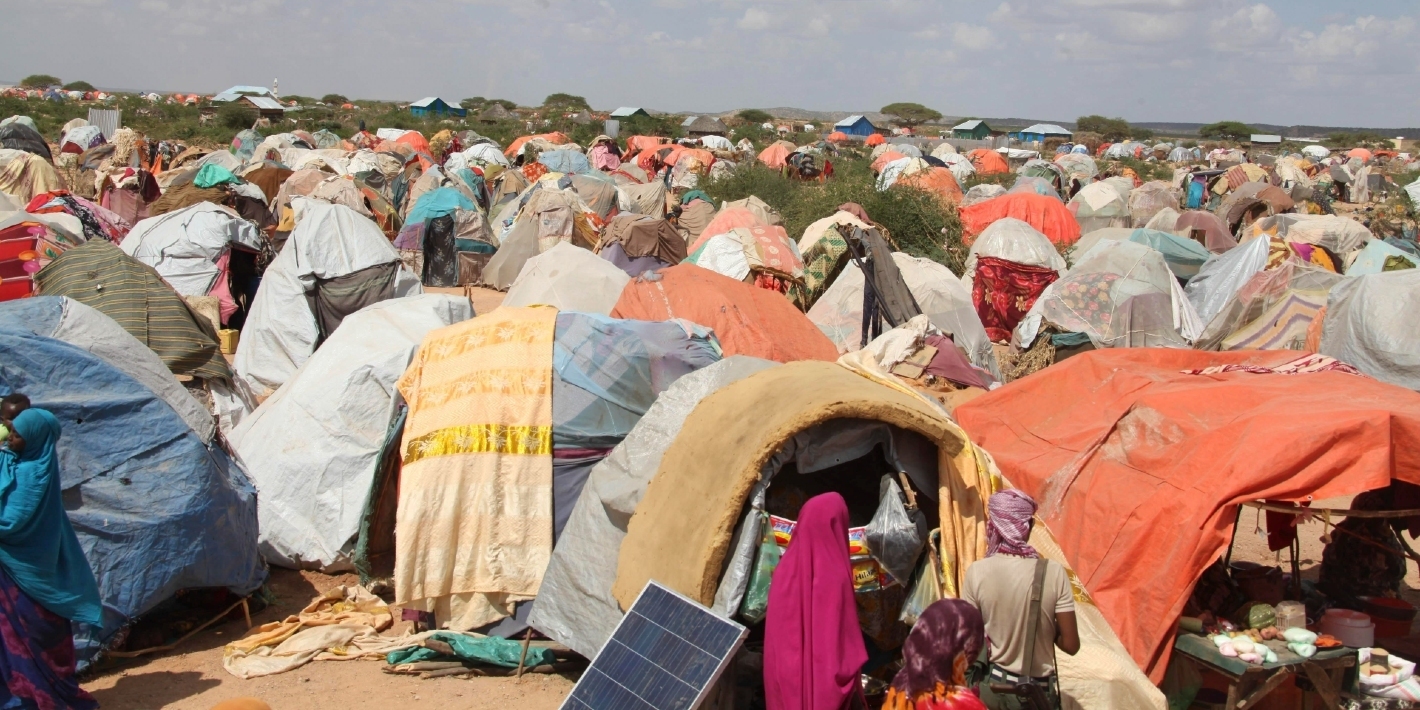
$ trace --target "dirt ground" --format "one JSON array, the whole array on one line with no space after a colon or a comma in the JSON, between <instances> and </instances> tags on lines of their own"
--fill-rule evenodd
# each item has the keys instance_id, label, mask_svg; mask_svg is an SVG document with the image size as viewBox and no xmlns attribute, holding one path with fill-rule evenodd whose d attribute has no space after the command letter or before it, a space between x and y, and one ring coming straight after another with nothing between
<instances>
[{"instance_id":1,"label":"dirt ground","mask_svg":"<svg viewBox=\"0 0 1420 710\"><path fill-rule=\"evenodd\" d=\"M204 710L224 700L250 696L264 700L275 710L378 709L433 703L429 706L493 710L515 705L528 710L557 709L575 680L556 675L526 675L522 678L426 679L385 674L381 660L361 660L314 662L288 673L247 680L230 675L222 667L222 646L245 633L245 622L236 619L207 629L173 651L147 658L113 662L83 684L106 710L154 710L161 708ZM326 575L273 568L269 586L276 603L251 618L254 625L275 621L301 610L314 596L341 584L358 584L355 575ZM388 634L407 631L409 622L399 622Z\"/></svg>"}]
</instances>

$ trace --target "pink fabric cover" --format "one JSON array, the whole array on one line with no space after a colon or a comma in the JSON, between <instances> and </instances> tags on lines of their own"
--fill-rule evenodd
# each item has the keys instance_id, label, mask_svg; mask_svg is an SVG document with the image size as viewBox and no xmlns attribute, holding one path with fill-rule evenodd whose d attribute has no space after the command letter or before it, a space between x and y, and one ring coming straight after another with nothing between
<instances>
[{"instance_id":1,"label":"pink fabric cover","mask_svg":"<svg viewBox=\"0 0 1420 710\"><path fill-rule=\"evenodd\" d=\"M809 500L802 509L791 541L773 576L768 599L763 663L767 710L836 710L865 706L858 677L867 655L857 615L847 541L848 509L839 493L824 493Z\"/></svg>"}]
</instances>

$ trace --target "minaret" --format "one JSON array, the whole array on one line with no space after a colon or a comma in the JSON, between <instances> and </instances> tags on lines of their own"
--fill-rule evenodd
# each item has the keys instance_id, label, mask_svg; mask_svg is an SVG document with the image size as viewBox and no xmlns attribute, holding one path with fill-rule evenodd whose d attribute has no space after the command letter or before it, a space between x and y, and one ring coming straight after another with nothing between
<instances>
[{"instance_id":1,"label":"minaret","mask_svg":"<svg viewBox=\"0 0 1420 710\"><path fill-rule=\"evenodd\" d=\"M273 78L272 92L273 96L274 97L279 99L279 79Z\"/></svg>"}]
</instances>

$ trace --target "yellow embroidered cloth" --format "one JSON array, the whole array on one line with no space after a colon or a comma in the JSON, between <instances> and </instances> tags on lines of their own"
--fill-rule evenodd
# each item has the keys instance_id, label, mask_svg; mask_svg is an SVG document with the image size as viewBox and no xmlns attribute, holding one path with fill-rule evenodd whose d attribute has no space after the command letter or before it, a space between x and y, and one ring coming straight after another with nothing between
<instances>
[{"instance_id":1,"label":"yellow embroidered cloth","mask_svg":"<svg viewBox=\"0 0 1420 710\"><path fill-rule=\"evenodd\" d=\"M410 407L402 444L403 463L396 520L396 559L394 579L397 605L434 612L439 622L456 631L477 628L511 614L514 602L535 598L552 551L552 355L557 309L503 307L483 316L428 333L397 387Z\"/></svg>"}]
</instances>

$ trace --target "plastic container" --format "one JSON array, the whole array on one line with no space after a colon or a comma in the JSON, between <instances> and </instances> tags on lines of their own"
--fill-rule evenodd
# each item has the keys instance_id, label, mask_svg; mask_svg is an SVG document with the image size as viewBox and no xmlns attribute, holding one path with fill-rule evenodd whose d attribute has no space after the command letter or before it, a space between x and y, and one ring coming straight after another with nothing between
<instances>
[{"instance_id":1,"label":"plastic container","mask_svg":"<svg viewBox=\"0 0 1420 710\"><path fill-rule=\"evenodd\" d=\"M1321 632L1335 637L1346 646L1356 648L1366 648L1374 645L1375 633L1375 625L1368 614L1344 609L1330 609L1325 612L1320 624Z\"/></svg>"},{"instance_id":2,"label":"plastic container","mask_svg":"<svg viewBox=\"0 0 1420 710\"><path fill-rule=\"evenodd\" d=\"M1306 612L1305 605L1300 602L1292 601L1283 601L1276 606L1276 627L1283 630L1290 628L1306 628Z\"/></svg>"},{"instance_id":3,"label":"plastic container","mask_svg":"<svg viewBox=\"0 0 1420 710\"><path fill-rule=\"evenodd\" d=\"M1409 636L1417 611L1416 607L1401 599L1382 597L1362 597L1365 612L1370 615L1376 627L1375 633L1377 638L1392 638Z\"/></svg>"}]
</instances>

